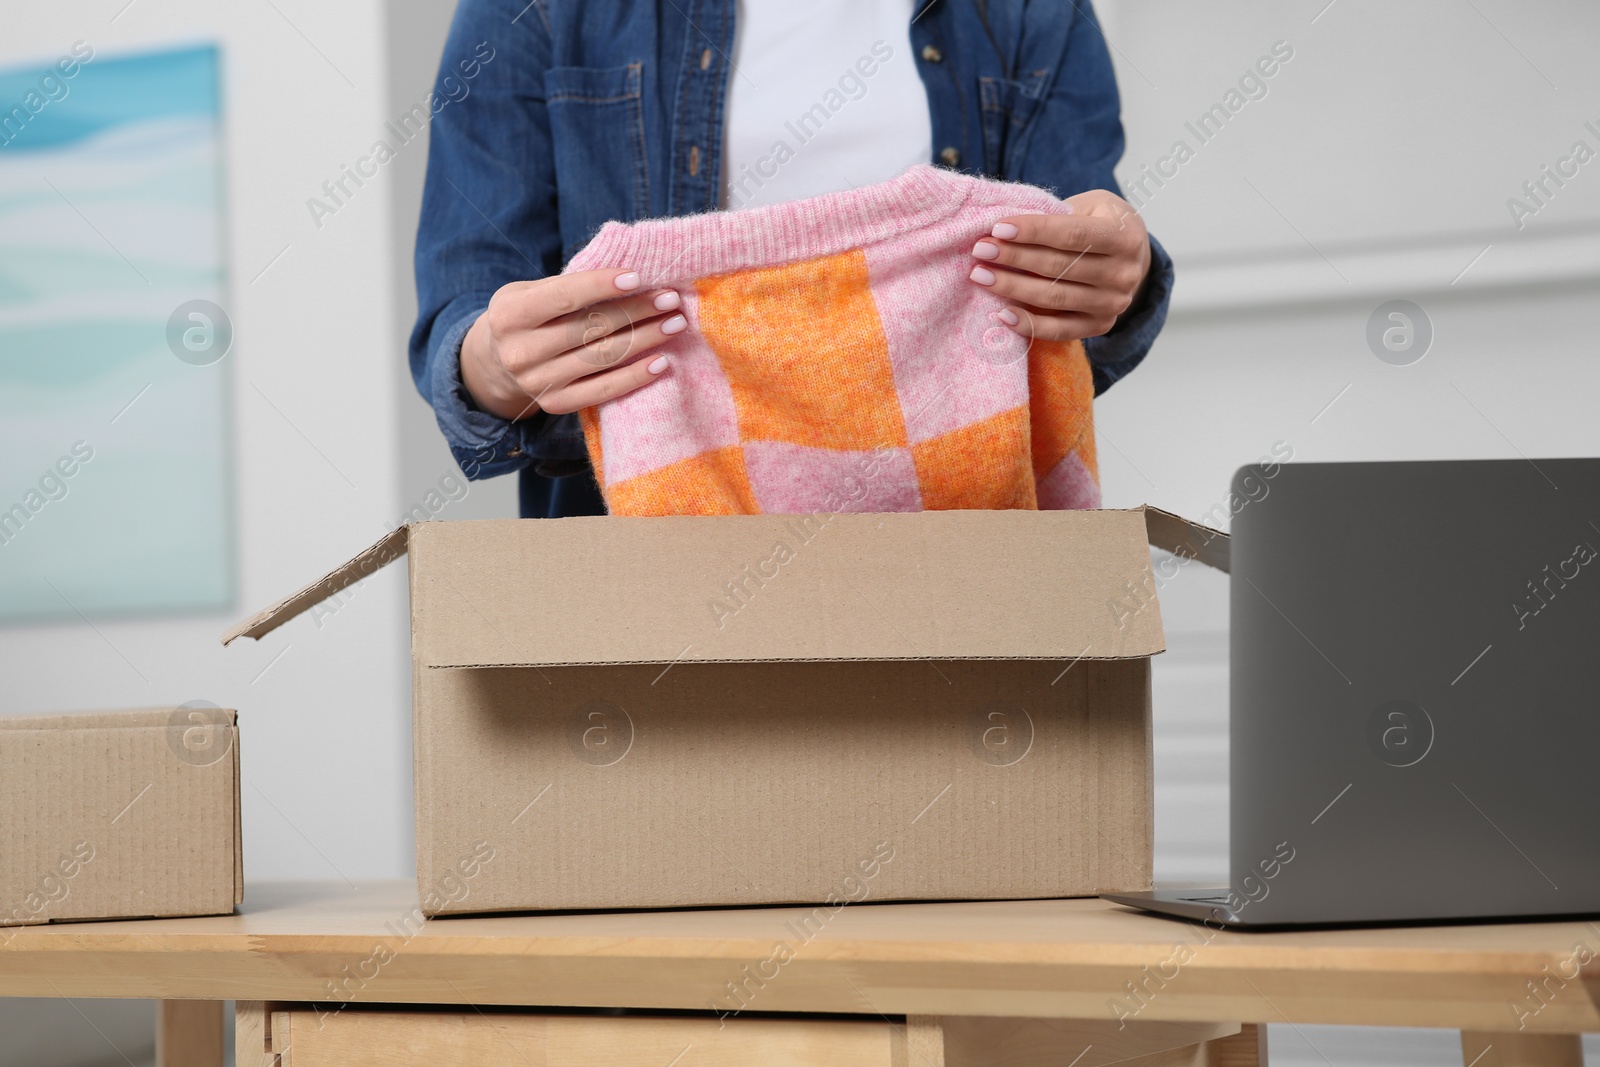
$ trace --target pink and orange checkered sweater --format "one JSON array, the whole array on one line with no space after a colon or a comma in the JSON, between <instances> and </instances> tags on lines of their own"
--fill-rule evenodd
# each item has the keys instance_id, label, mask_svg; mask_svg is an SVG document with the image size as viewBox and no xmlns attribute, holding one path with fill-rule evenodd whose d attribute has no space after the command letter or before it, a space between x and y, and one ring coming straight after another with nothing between
<instances>
[{"instance_id":1,"label":"pink and orange checkered sweater","mask_svg":"<svg viewBox=\"0 0 1600 1067\"><path fill-rule=\"evenodd\" d=\"M1100 506L1092 421L1093 381L1082 343L1030 342L997 319L1004 302L969 279L972 244L1008 214L1063 212L1064 204L1039 188L973 178L923 165L879 185L756 209L604 226L566 270L625 267L638 271L644 287L676 287L690 328L660 346L672 364L660 380L581 414L588 446L610 512L621 515L780 513L957 509L1068 509Z\"/></svg>"}]
</instances>

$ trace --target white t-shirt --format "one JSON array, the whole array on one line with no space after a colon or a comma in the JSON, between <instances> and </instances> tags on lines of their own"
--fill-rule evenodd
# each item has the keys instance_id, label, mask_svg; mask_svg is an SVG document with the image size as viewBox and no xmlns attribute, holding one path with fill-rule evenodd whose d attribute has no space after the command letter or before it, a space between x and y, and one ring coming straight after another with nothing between
<instances>
[{"instance_id":1,"label":"white t-shirt","mask_svg":"<svg viewBox=\"0 0 1600 1067\"><path fill-rule=\"evenodd\" d=\"M911 50L909 30L915 0L739 0L725 117L724 206L731 210L793 200L885 181L932 157L932 130L927 97Z\"/></svg>"}]
</instances>

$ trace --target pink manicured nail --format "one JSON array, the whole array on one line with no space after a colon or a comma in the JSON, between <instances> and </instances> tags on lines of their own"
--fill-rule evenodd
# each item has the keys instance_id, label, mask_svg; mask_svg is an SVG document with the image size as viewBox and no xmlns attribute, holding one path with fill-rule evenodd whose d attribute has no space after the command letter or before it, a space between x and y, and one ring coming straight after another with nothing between
<instances>
[{"instance_id":1,"label":"pink manicured nail","mask_svg":"<svg viewBox=\"0 0 1600 1067\"><path fill-rule=\"evenodd\" d=\"M987 241L980 241L972 248L972 255L983 260L993 260L997 258L999 254L999 247Z\"/></svg>"},{"instance_id":2,"label":"pink manicured nail","mask_svg":"<svg viewBox=\"0 0 1600 1067\"><path fill-rule=\"evenodd\" d=\"M650 374L659 374L665 370L669 364L669 360L667 356L663 355L658 357L647 365L647 369Z\"/></svg>"},{"instance_id":3,"label":"pink manicured nail","mask_svg":"<svg viewBox=\"0 0 1600 1067\"><path fill-rule=\"evenodd\" d=\"M998 317L1008 325L1014 326L1019 323L1019 317L1015 312L1008 308L1004 308L998 312Z\"/></svg>"},{"instance_id":4,"label":"pink manicured nail","mask_svg":"<svg viewBox=\"0 0 1600 1067\"><path fill-rule=\"evenodd\" d=\"M992 236L1002 239L1013 239L1018 236L1019 230L1015 225L1004 222L995 224L991 231Z\"/></svg>"},{"instance_id":5,"label":"pink manicured nail","mask_svg":"<svg viewBox=\"0 0 1600 1067\"><path fill-rule=\"evenodd\" d=\"M671 310L680 307L681 299L678 293L674 291L669 291L658 295L653 302L653 306L658 310L663 311Z\"/></svg>"},{"instance_id":6,"label":"pink manicured nail","mask_svg":"<svg viewBox=\"0 0 1600 1067\"><path fill-rule=\"evenodd\" d=\"M629 291L637 288L640 284L640 276L635 272L628 272L618 275L614 280L614 286L620 290Z\"/></svg>"},{"instance_id":7,"label":"pink manicured nail","mask_svg":"<svg viewBox=\"0 0 1600 1067\"><path fill-rule=\"evenodd\" d=\"M995 282L996 278L993 272L981 266L975 266L969 275L970 279L979 284L986 285L991 285Z\"/></svg>"},{"instance_id":8,"label":"pink manicured nail","mask_svg":"<svg viewBox=\"0 0 1600 1067\"><path fill-rule=\"evenodd\" d=\"M661 329L664 334L671 335L683 331L687 325L686 318L682 315L674 315L663 322Z\"/></svg>"}]
</instances>

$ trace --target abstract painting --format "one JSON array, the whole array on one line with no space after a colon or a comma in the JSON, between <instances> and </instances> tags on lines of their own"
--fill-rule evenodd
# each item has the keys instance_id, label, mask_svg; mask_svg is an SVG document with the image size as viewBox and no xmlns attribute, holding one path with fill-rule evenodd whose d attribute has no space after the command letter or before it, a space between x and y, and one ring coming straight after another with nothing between
<instances>
[{"instance_id":1,"label":"abstract painting","mask_svg":"<svg viewBox=\"0 0 1600 1067\"><path fill-rule=\"evenodd\" d=\"M230 362L233 332L227 306L223 149L218 50L208 45L109 57L80 41L51 61L0 72L0 623L215 611L232 605L234 581Z\"/></svg>"}]
</instances>

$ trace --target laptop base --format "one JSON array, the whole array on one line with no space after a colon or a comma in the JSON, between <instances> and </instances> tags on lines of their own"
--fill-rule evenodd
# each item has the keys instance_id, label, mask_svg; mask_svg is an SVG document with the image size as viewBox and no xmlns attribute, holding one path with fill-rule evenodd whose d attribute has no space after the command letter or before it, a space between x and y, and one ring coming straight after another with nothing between
<instances>
[{"instance_id":1,"label":"laptop base","mask_svg":"<svg viewBox=\"0 0 1600 1067\"><path fill-rule=\"evenodd\" d=\"M1438 926L1449 925L1483 925L1540 922L1579 921L1594 922L1600 911L1512 914L1482 914L1419 916L1404 918L1351 918L1289 921L1242 916L1227 905L1229 890L1225 887L1200 886L1136 892L1098 894L1101 899L1154 914L1203 924L1214 929L1259 931Z\"/></svg>"},{"instance_id":2,"label":"laptop base","mask_svg":"<svg viewBox=\"0 0 1600 1067\"><path fill-rule=\"evenodd\" d=\"M1230 890L1225 886L1099 894L1100 899L1154 913L1227 928L1248 927L1250 923L1225 905Z\"/></svg>"}]
</instances>

